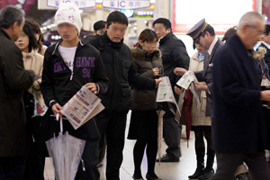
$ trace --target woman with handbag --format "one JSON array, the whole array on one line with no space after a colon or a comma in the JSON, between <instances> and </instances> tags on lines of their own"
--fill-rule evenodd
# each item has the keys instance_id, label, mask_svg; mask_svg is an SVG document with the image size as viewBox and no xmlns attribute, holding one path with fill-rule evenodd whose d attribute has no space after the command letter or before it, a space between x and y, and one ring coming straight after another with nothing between
<instances>
[{"instance_id":1,"label":"woman with handbag","mask_svg":"<svg viewBox=\"0 0 270 180\"><path fill-rule=\"evenodd\" d=\"M27 120L28 136L30 147L30 151L26 162L25 175L24 179L31 180L44 180L43 175L45 160L44 156L39 155L38 151L39 147L38 141L36 138L39 133L35 130L43 116L46 112L47 108L44 102L44 100L40 90L41 77L43 68L43 56L38 53L36 49L38 48L36 40L34 33L29 24L25 23L22 34L15 43L22 52L23 56L24 67L29 70L33 70L36 76L35 80L31 88L27 90L26 95L24 99L26 108Z\"/></svg>"}]
</instances>

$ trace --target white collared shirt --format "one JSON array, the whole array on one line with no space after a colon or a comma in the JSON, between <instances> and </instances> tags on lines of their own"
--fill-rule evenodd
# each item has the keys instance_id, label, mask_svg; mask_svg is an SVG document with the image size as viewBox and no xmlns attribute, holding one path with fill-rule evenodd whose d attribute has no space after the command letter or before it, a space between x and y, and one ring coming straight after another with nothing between
<instances>
[{"instance_id":1,"label":"white collared shirt","mask_svg":"<svg viewBox=\"0 0 270 180\"><path fill-rule=\"evenodd\" d=\"M269 50L270 48L270 44L267 43L263 41L262 42Z\"/></svg>"},{"instance_id":2,"label":"white collared shirt","mask_svg":"<svg viewBox=\"0 0 270 180\"><path fill-rule=\"evenodd\" d=\"M214 47L218 40L216 37L212 42L208 50L208 54L211 55L212 52Z\"/></svg>"}]
</instances>

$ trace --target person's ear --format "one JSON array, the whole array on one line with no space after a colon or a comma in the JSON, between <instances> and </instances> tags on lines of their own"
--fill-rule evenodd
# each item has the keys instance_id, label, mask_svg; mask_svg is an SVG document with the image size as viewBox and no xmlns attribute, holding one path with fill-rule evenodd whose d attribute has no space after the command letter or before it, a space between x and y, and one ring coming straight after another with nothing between
<instances>
[{"instance_id":1,"label":"person's ear","mask_svg":"<svg viewBox=\"0 0 270 180\"><path fill-rule=\"evenodd\" d=\"M11 26L13 31L16 31L20 26L18 22L14 22Z\"/></svg>"},{"instance_id":2,"label":"person's ear","mask_svg":"<svg viewBox=\"0 0 270 180\"><path fill-rule=\"evenodd\" d=\"M165 31L168 33L169 33L173 30L170 28L169 28Z\"/></svg>"},{"instance_id":3,"label":"person's ear","mask_svg":"<svg viewBox=\"0 0 270 180\"><path fill-rule=\"evenodd\" d=\"M205 37L206 35L207 37L211 35L210 34L207 30L205 33Z\"/></svg>"},{"instance_id":4,"label":"person's ear","mask_svg":"<svg viewBox=\"0 0 270 180\"><path fill-rule=\"evenodd\" d=\"M143 43L144 44L141 39L140 41L139 39L139 43L141 47L143 47Z\"/></svg>"},{"instance_id":5,"label":"person's ear","mask_svg":"<svg viewBox=\"0 0 270 180\"><path fill-rule=\"evenodd\" d=\"M243 32L247 32L249 30L250 26L247 24L242 25L242 28L241 28Z\"/></svg>"}]
</instances>

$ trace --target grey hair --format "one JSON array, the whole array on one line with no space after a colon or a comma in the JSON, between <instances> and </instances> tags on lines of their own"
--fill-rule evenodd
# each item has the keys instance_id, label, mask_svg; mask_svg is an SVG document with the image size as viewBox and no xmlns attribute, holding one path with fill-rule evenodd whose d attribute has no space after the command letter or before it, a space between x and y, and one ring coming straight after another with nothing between
<instances>
[{"instance_id":1,"label":"grey hair","mask_svg":"<svg viewBox=\"0 0 270 180\"><path fill-rule=\"evenodd\" d=\"M24 16L25 14L23 10L13 5L9 5L5 7L0 11L0 27L3 28L7 29L8 28L13 24L16 22L18 22L20 26L24 21Z\"/></svg>"},{"instance_id":2,"label":"grey hair","mask_svg":"<svg viewBox=\"0 0 270 180\"><path fill-rule=\"evenodd\" d=\"M258 20L260 20L264 22L264 20L262 16L257 12L248 12L244 14L241 18L239 22L238 29L241 29L244 24L248 24L250 26L256 27Z\"/></svg>"}]
</instances>

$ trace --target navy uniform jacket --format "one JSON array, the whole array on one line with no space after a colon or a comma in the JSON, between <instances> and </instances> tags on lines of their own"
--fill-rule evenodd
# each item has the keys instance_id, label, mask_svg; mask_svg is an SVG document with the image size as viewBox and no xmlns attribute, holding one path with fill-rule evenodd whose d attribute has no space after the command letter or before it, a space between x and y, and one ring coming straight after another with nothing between
<instances>
[{"instance_id":1,"label":"navy uniform jacket","mask_svg":"<svg viewBox=\"0 0 270 180\"><path fill-rule=\"evenodd\" d=\"M212 122L212 127L213 147L216 152L225 153L252 153L259 152L264 150L263 139L264 133L263 126L263 120L261 116L260 85L260 80L257 73L254 61L248 54L240 39L237 35L233 35L228 41L216 54L214 59L215 63L213 71L213 82L214 102L214 106Z\"/></svg>"},{"instance_id":2,"label":"navy uniform jacket","mask_svg":"<svg viewBox=\"0 0 270 180\"><path fill-rule=\"evenodd\" d=\"M212 87L213 83L212 76L212 71L214 63L214 57L217 51L223 44L220 40L218 40L215 45L210 56L206 58L205 57L204 65L204 69L201 71L199 71L195 72L195 75L199 82L203 82L202 81L206 82L206 84L209 90L209 91L205 93L207 93L207 97L206 112L206 116L211 116L212 112L213 103L212 96Z\"/></svg>"}]
</instances>

